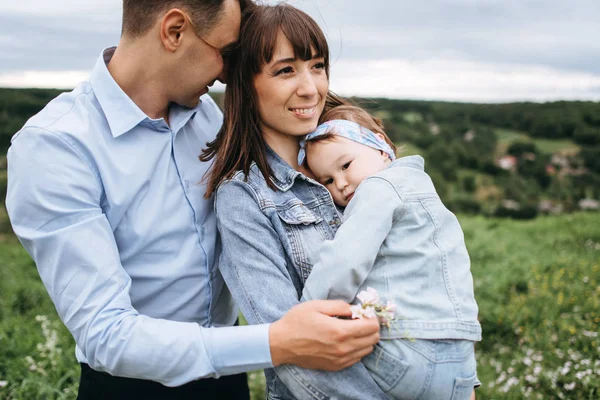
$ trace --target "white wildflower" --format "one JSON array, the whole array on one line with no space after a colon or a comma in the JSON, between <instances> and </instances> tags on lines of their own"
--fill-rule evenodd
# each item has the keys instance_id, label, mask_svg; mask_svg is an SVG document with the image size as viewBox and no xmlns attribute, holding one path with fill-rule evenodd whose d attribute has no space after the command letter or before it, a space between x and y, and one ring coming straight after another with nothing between
<instances>
[{"instance_id":1,"label":"white wildflower","mask_svg":"<svg viewBox=\"0 0 600 400\"><path fill-rule=\"evenodd\" d=\"M564 353L559 349L555 349L555 354L560 358L564 358Z\"/></svg>"},{"instance_id":2,"label":"white wildflower","mask_svg":"<svg viewBox=\"0 0 600 400\"><path fill-rule=\"evenodd\" d=\"M500 383L504 382L505 378L506 380L506 375L504 371L503 371L497 379L496 382L496 384L500 384Z\"/></svg>"},{"instance_id":3,"label":"white wildflower","mask_svg":"<svg viewBox=\"0 0 600 400\"><path fill-rule=\"evenodd\" d=\"M397 305L392 301L388 300L386 307L387 311L391 313L394 313L396 311Z\"/></svg>"},{"instance_id":4,"label":"white wildflower","mask_svg":"<svg viewBox=\"0 0 600 400\"><path fill-rule=\"evenodd\" d=\"M510 378L509 378L501 389L504 393L507 393L510 389L511 387L516 386L519 382L519 381L516 377L512 377Z\"/></svg>"},{"instance_id":5,"label":"white wildflower","mask_svg":"<svg viewBox=\"0 0 600 400\"><path fill-rule=\"evenodd\" d=\"M537 382L537 378L536 377L531 375L527 375L525 378L526 381L532 383L533 383Z\"/></svg>"},{"instance_id":6,"label":"white wildflower","mask_svg":"<svg viewBox=\"0 0 600 400\"><path fill-rule=\"evenodd\" d=\"M529 358L533 353L534 352L533 349L529 349L526 351L526 354Z\"/></svg>"},{"instance_id":7,"label":"white wildflower","mask_svg":"<svg viewBox=\"0 0 600 400\"><path fill-rule=\"evenodd\" d=\"M368 306L364 308L363 312L363 316L370 319L373 318L377 318L377 315L374 308L372 306Z\"/></svg>"},{"instance_id":8,"label":"white wildflower","mask_svg":"<svg viewBox=\"0 0 600 400\"><path fill-rule=\"evenodd\" d=\"M378 293L374 288L370 287L368 287L366 291L361 291L357 296L357 297L363 304L364 305L370 305L370 304L374 305L379 303L380 302L380 298Z\"/></svg>"},{"instance_id":9,"label":"white wildflower","mask_svg":"<svg viewBox=\"0 0 600 400\"><path fill-rule=\"evenodd\" d=\"M350 308L352 312L352 319L358 319L362 318L362 306L360 305L351 305Z\"/></svg>"},{"instance_id":10,"label":"white wildflower","mask_svg":"<svg viewBox=\"0 0 600 400\"><path fill-rule=\"evenodd\" d=\"M568 391L570 391L574 389L576 385L576 383L574 382L567 384L564 385L564 389Z\"/></svg>"}]
</instances>

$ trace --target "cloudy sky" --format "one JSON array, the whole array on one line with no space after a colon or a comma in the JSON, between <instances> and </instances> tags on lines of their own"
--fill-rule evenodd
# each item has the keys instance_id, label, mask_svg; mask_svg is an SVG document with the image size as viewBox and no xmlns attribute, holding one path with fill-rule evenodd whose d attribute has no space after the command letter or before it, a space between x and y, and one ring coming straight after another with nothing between
<instances>
[{"instance_id":1,"label":"cloudy sky","mask_svg":"<svg viewBox=\"0 0 600 400\"><path fill-rule=\"evenodd\" d=\"M333 0L290 0L288 2L306 11L316 19L327 35L332 51L331 88L340 94L379 97L487 102L503 102L520 100L543 101L562 99L600 100L600 1L596 0ZM118 43L120 30L121 0L2 0L0 4L0 87L49 87L70 88L86 78L103 48Z\"/></svg>"}]
</instances>

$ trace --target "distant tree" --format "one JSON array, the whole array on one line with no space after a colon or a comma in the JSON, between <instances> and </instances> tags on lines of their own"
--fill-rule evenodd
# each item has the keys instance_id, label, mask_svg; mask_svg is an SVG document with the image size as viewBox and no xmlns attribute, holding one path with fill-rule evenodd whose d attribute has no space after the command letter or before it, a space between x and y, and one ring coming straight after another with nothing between
<instances>
[{"instance_id":1,"label":"distant tree","mask_svg":"<svg viewBox=\"0 0 600 400\"><path fill-rule=\"evenodd\" d=\"M507 153L515 157L519 157L526 153L538 154L539 152L534 142L528 141L519 140L511 143L507 150Z\"/></svg>"},{"instance_id":2,"label":"distant tree","mask_svg":"<svg viewBox=\"0 0 600 400\"><path fill-rule=\"evenodd\" d=\"M437 141L427 150L426 154L427 162L435 169L441 173L445 180L453 182L457 180L457 173L458 167L457 156L446 142L442 141Z\"/></svg>"},{"instance_id":3,"label":"distant tree","mask_svg":"<svg viewBox=\"0 0 600 400\"><path fill-rule=\"evenodd\" d=\"M579 126L576 130L574 134L573 139L576 143L583 146L592 145L600 145L600 128L595 128L584 126Z\"/></svg>"},{"instance_id":4,"label":"distant tree","mask_svg":"<svg viewBox=\"0 0 600 400\"><path fill-rule=\"evenodd\" d=\"M583 160L584 166L596 174L600 174L600 146L588 146L581 149L580 155Z\"/></svg>"},{"instance_id":5,"label":"distant tree","mask_svg":"<svg viewBox=\"0 0 600 400\"><path fill-rule=\"evenodd\" d=\"M466 193L471 193L475 192L476 188L476 181L475 176L471 175L467 175L462 178L462 186Z\"/></svg>"}]
</instances>

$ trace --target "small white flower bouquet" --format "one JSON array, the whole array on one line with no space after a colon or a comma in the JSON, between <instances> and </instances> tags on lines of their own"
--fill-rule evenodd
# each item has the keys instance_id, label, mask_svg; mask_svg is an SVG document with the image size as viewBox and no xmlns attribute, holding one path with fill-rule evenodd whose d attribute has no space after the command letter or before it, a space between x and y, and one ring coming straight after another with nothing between
<instances>
[{"instance_id":1,"label":"small white flower bouquet","mask_svg":"<svg viewBox=\"0 0 600 400\"><path fill-rule=\"evenodd\" d=\"M390 328L392 323L396 318L396 304L388 300L386 306L382 304L379 294L374 288L368 287L366 291L361 291L357 296L361 303L362 304L351 305L352 315L352 319L373 318L377 318L381 326L384 326Z\"/></svg>"}]
</instances>

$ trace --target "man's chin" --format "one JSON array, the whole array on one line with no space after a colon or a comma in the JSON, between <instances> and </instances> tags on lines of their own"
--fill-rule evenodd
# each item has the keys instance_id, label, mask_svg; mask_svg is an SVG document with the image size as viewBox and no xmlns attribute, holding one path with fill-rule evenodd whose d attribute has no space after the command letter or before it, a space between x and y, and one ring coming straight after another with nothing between
<instances>
[{"instance_id":1,"label":"man's chin","mask_svg":"<svg viewBox=\"0 0 600 400\"><path fill-rule=\"evenodd\" d=\"M200 98L198 97L199 98L195 98L184 101L179 101L173 102L178 105L185 108L192 109L196 108L200 102Z\"/></svg>"}]
</instances>

